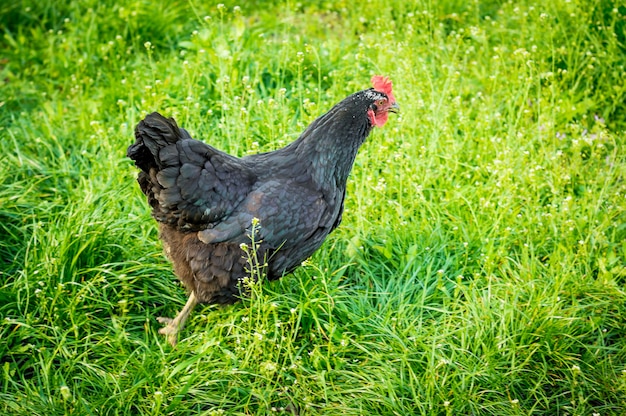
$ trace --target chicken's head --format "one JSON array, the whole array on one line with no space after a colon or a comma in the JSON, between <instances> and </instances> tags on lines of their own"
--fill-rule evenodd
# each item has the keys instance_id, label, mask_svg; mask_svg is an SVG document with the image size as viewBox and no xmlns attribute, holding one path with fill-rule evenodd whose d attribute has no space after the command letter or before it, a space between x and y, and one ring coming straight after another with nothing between
<instances>
[{"instance_id":1,"label":"chicken's head","mask_svg":"<svg viewBox=\"0 0 626 416\"><path fill-rule=\"evenodd\" d=\"M369 90L377 93L369 107L367 114L373 126L383 126L387 121L389 112L398 112L399 107L392 92L392 83L389 78L378 75L372 77L371 81L373 85L373 89Z\"/></svg>"}]
</instances>

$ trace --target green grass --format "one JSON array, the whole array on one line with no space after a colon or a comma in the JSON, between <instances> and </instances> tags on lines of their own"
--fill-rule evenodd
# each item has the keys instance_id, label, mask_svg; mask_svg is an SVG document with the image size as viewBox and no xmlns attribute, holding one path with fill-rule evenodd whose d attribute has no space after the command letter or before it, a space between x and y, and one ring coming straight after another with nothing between
<instances>
[{"instance_id":1,"label":"green grass","mask_svg":"<svg viewBox=\"0 0 626 416\"><path fill-rule=\"evenodd\" d=\"M626 89L626 6L606 0L512 1L448 1L228 2L173 1L162 7L145 0L23 1L0 5L0 403L0 415L241 415L260 414L341 415L621 415L626 413ZM306 125L348 94L367 87L372 74L390 75L402 114L372 134L360 152L350 179L343 224L304 266L282 280L254 287L252 299L230 307L197 307L175 350L157 332L156 316L173 316L185 303L185 295L162 253L154 221L135 181L136 170L125 156L136 122L154 109L174 117L197 137L236 155L275 149L295 139Z\"/></svg>"}]
</instances>

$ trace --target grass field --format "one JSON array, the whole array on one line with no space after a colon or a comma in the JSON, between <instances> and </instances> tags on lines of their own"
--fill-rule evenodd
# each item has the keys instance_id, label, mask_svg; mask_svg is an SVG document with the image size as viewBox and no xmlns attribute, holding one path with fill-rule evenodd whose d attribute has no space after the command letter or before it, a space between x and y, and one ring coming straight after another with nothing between
<instances>
[{"instance_id":1,"label":"grass field","mask_svg":"<svg viewBox=\"0 0 626 416\"><path fill-rule=\"evenodd\" d=\"M626 5L606 0L506 1L398 1L394 0L250 2L174 1L158 5L146 0L24 0L0 6L0 415L582 415L626 415ZM136 122L155 109L176 119L196 137L237 155L275 149L295 139L305 126L350 93L367 88L373 74L390 75L402 113L374 132L360 151L350 179L343 223L308 262L290 276L254 288L253 298L231 307L197 307L174 350L159 336L156 316L174 316L187 299L162 253L155 223L135 180L137 171L125 156Z\"/></svg>"}]
</instances>

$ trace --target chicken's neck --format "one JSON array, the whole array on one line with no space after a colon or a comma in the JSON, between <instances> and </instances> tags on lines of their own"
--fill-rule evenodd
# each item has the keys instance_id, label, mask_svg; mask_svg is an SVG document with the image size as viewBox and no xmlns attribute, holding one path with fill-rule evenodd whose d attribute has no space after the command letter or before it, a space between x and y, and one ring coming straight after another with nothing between
<instances>
[{"instance_id":1,"label":"chicken's neck","mask_svg":"<svg viewBox=\"0 0 626 416\"><path fill-rule=\"evenodd\" d=\"M306 169L312 180L320 189L329 188L345 188L345 184L353 165L357 152L371 131L371 125L366 117L353 115L350 109L339 108L326 114L314 121L300 137L300 138L290 145L302 167Z\"/></svg>"}]
</instances>

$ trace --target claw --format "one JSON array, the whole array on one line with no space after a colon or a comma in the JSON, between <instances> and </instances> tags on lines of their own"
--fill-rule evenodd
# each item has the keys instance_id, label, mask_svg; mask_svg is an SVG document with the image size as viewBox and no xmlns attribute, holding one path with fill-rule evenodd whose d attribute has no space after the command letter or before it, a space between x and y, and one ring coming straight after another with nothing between
<instances>
[{"instance_id":1,"label":"claw","mask_svg":"<svg viewBox=\"0 0 626 416\"><path fill-rule=\"evenodd\" d=\"M157 322L167 325L158 330L159 334L165 335L168 342L172 347L176 346L178 338L178 334L184 326L189 314L196 304L197 302L194 292L192 291L187 302L179 314L173 319L165 317L157 317Z\"/></svg>"},{"instance_id":2,"label":"claw","mask_svg":"<svg viewBox=\"0 0 626 416\"><path fill-rule=\"evenodd\" d=\"M178 333L181 328L182 330L182 324L180 327L172 324L173 320L169 318L166 318L159 320L162 323L168 323L164 321L169 321L168 325L159 329L158 332L160 334L165 335L168 342L172 347L176 346L178 339Z\"/></svg>"},{"instance_id":3,"label":"claw","mask_svg":"<svg viewBox=\"0 0 626 416\"><path fill-rule=\"evenodd\" d=\"M157 321L162 324L167 325L173 322L173 320L172 318L164 317L157 317Z\"/></svg>"}]
</instances>

